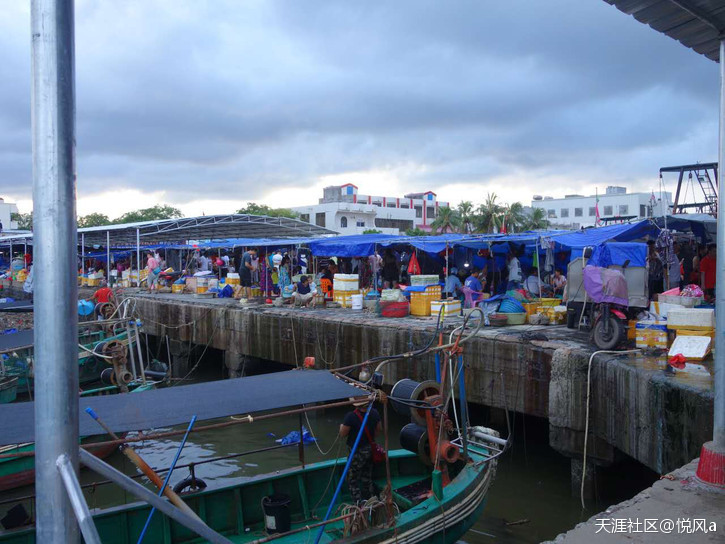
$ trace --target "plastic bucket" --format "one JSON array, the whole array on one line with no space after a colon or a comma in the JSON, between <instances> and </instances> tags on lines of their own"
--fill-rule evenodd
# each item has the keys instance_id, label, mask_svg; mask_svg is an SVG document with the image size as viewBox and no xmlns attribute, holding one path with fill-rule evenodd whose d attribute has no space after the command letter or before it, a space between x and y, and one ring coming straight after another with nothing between
<instances>
[{"instance_id":1,"label":"plastic bucket","mask_svg":"<svg viewBox=\"0 0 725 544\"><path fill-rule=\"evenodd\" d=\"M262 505L265 521L265 526L267 533L271 534L278 533L284 533L289 531L291 527L291 514L289 506L291 502L291 498L285 494L273 494L262 499Z\"/></svg>"},{"instance_id":2,"label":"plastic bucket","mask_svg":"<svg viewBox=\"0 0 725 544\"><path fill-rule=\"evenodd\" d=\"M362 310L363 308L363 295L359 294L354 294L356 295L351 295L351 308L354 310Z\"/></svg>"}]
</instances>

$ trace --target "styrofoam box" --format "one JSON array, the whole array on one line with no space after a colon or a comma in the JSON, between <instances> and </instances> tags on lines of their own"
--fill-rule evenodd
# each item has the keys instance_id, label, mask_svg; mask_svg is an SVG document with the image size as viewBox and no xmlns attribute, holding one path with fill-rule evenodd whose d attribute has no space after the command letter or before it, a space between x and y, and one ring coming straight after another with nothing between
<instances>
[{"instance_id":1,"label":"styrofoam box","mask_svg":"<svg viewBox=\"0 0 725 544\"><path fill-rule=\"evenodd\" d=\"M682 306L688 308L693 308L702 302L703 298L701 297L691 297L676 295L664 295L660 294L658 297L658 301L661 303L672 304Z\"/></svg>"},{"instance_id":2,"label":"styrofoam box","mask_svg":"<svg viewBox=\"0 0 725 544\"><path fill-rule=\"evenodd\" d=\"M671 357L678 354L682 354L687 359L701 360L705 358L709 352L712 339L708 336L678 336L673 343L667 355Z\"/></svg>"},{"instance_id":3,"label":"styrofoam box","mask_svg":"<svg viewBox=\"0 0 725 544\"><path fill-rule=\"evenodd\" d=\"M668 340L667 332L666 328L667 326L665 321L655 320L644 320L636 323L635 329L636 337L636 345L638 348L649 347L666 348Z\"/></svg>"},{"instance_id":4,"label":"styrofoam box","mask_svg":"<svg viewBox=\"0 0 725 544\"><path fill-rule=\"evenodd\" d=\"M335 274L333 281L333 291L357 291L359 288L359 276L356 274Z\"/></svg>"},{"instance_id":5,"label":"styrofoam box","mask_svg":"<svg viewBox=\"0 0 725 544\"><path fill-rule=\"evenodd\" d=\"M682 309L681 305L667 303L665 302L654 302L654 301L650 303L650 312L663 318L667 318L669 311L674 310Z\"/></svg>"},{"instance_id":6,"label":"styrofoam box","mask_svg":"<svg viewBox=\"0 0 725 544\"><path fill-rule=\"evenodd\" d=\"M441 306L444 306L443 316L450 316L459 315L461 310L461 304L460 300L455 299L456 300L431 301L431 315L438 316Z\"/></svg>"},{"instance_id":7,"label":"styrofoam box","mask_svg":"<svg viewBox=\"0 0 725 544\"><path fill-rule=\"evenodd\" d=\"M674 329L677 328L715 328L715 314L714 309L701 309L679 308L677 309L669 309L667 322L668 328Z\"/></svg>"},{"instance_id":8,"label":"styrofoam box","mask_svg":"<svg viewBox=\"0 0 725 544\"><path fill-rule=\"evenodd\" d=\"M440 280L438 275L410 275L411 286L422 286L438 284Z\"/></svg>"}]
</instances>

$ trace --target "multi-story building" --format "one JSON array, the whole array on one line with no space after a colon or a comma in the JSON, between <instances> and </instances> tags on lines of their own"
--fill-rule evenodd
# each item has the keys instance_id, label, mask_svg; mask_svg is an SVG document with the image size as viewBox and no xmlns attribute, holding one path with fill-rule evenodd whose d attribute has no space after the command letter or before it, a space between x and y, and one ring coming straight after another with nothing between
<instances>
[{"instance_id":1,"label":"multi-story building","mask_svg":"<svg viewBox=\"0 0 725 544\"><path fill-rule=\"evenodd\" d=\"M596 222L596 210L598 198L599 216L603 223L641 219L655 216L661 216L665 213L669 213L672 205L672 195L668 192L660 194L646 193L628 193L626 187L608 186L604 194L586 196L575 194L567 195L563 198L554 198L547 196L534 196L531 204L533 208L541 208L546 210L547 217L552 227L567 227L576 228L594 226Z\"/></svg>"},{"instance_id":2,"label":"multi-story building","mask_svg":"<svg viewBox=\"0 0 725 544\"><path fill-rule=\"evenodd\" d=\"M17 229L17 223L12 220L12 215L18 213L18 209L16 204L7 202L2 198L0 198L0 221L2 224L3 231L5 231Z\"/></svg>"},{"instance_id":3,"label":"multi-story building","mask_svg":"<svg viewBox=\"0 0 725 544\"><path fill-rule=\"evenodd\" d=\"M301 220L336 231L342 234L361 234L366 230L375 229L387 234L399 234L413 228L430 231L430 226L437 216L439 208L449 206L447 202L438 201L435 193L431 191L407 194L401 197L362 195L358 194L358 187L350 183L339 186L324 187L323 195L318 204L291 208L299 214Z\"/></svg>"}]
</instances>

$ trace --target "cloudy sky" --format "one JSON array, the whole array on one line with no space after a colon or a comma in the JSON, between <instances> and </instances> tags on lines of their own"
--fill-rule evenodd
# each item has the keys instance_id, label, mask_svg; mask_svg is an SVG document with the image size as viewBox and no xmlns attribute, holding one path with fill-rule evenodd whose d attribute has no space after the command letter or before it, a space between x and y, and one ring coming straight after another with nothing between
<instances>
[{"instance_id":1,"label":"cloudy sky","mask_svg":"<svg viewBox=\"0 0 725 544\"><path fill-rule=\"evenodd\" d=\"M590 193L614 183L645 191L656 188L659 166L717 160L718 65L628 17L601 0L339 1L209 0L76 0L78 210L81 215L97 210L114 217L126 211L163 202L178 206L188 215L232 212L248 200L285 207L315 202L326 185L354 181L365 194L392 195L431 189L443 200L480 202L490 190L506 201L530 201L532 194ZM1 0L0 15L0 194L27 211L31 208L30 67L29 1Z\"/></svg>"}]
</instances>

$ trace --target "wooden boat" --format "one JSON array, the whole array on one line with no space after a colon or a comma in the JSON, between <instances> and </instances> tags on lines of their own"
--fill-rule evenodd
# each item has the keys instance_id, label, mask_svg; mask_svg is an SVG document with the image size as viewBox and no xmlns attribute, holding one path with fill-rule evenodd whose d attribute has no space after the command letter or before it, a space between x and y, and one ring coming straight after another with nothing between
<instances>
[{"instance_id":1,"label":"wooden boat","mask_svg":"<svg viewBox=\"0 0 725 544\"><path fill-rule=\"evenodd\" d=\"M0 404L14 402L17 397L18 383L20 379L16 376L5 376L0 373Z\"/></svg>"},{"instance_id":2,"label":"wooden boat","mask_svg":"<svg viewBox=\"0 0 725 544\"><path fill-rule=\"evenodd\" d=\"M460 400L460 413L454 413L455 422L448 416L456 387L464 397L462 361L456 364L452 353L438 373L444 383L400 380L388 395L343 376L320 370L302 370L163 389L138 398L134 411L149 414L154 426L177 424L199 414L199 419L249 413L226 422L224 426L244 424L271 417L287 417L320 408L382 401L385 413L389 402L396 411L409 414L412 421L400 433L401 448L387 452L382 463L374 465L373 479L381 494L362 503L352 504L344 478L352 457L304 465L304 448L299 446L302 466L265 475L228 481L214 489L208 488L185 496L185 502L220 538L239 544L260 544L275 540L286 543L331 542L402 544L452 544L468 531L484 508L487 493L495 475L497 459L507 445L493 430L469 426L465 398ZM119 543L138 541L152 507L144 501L93 511L93 522L102 542ZM145 534L149 542L182 543L201 541L193 531L163 515L152 517ZM36 542L33 527L0 532L0 543L24 544ZM284 514L267 510L264 500L279 496ZM150 413L149 406L174 405L174 411ZM103 407L110 413L123 411L124 407L113 408L114 398ZM195 399L195 405L170 404L176 399ZM130 425L117 420L109 427L126 428ZM375 371L372 383L381 382L383 375ZM292 405L300 408L269 413ZM353 449L353 453L363 433L359 433ZM455 378L450 365L458 366ZM143 440L153 439L153 435L145 434Z\"/></svg>"},{"instance_id":3,"label":"wooden boat","mask_svg":"<svg viewBox=\"0 0 725 544\"><path fill-rule=\"evenodd\" d=\"M0 458L0 492L34 483L35 475L35 466L34 457L30 456L9 458ZM0 454L25 453L35 452L35 444L31 442L0 447ZM80 398L116 394L120 392L119 386L107 386L85 391L80 394ZM132 383L129 387L130 393L138 393L151 390L156 386L154 382ZM108 446L101 448L97 448L93 452L98 458L107 458L118 446ZM80 439L82 444L86 444L97 439L97 438Z\"/></svg>"},{"instance_id":4,"label":"wooden boat","mask_svg":"<svg viewBox=\"0 0 725 544\"><path fill-rule=\"evenodd\" d=\"M19 394L30 394L34 388L33 355L33 342L32 331L22 331L6 336L13 337L17 334L18 338L17 342L2 347L0 351L4 375L10 377L18 377L17 390ZM94 353L102 354L103 346L114 339L124 345L128 345L128 337L125 331L114 334L101 329L100 331L82 331L79 335L78 359L79 367L79 384L86 384L98 381L103 369L111 367L101 357L97 357ZM5 338L4 340L15 340Z\"/></svg>"}]
</instances>

